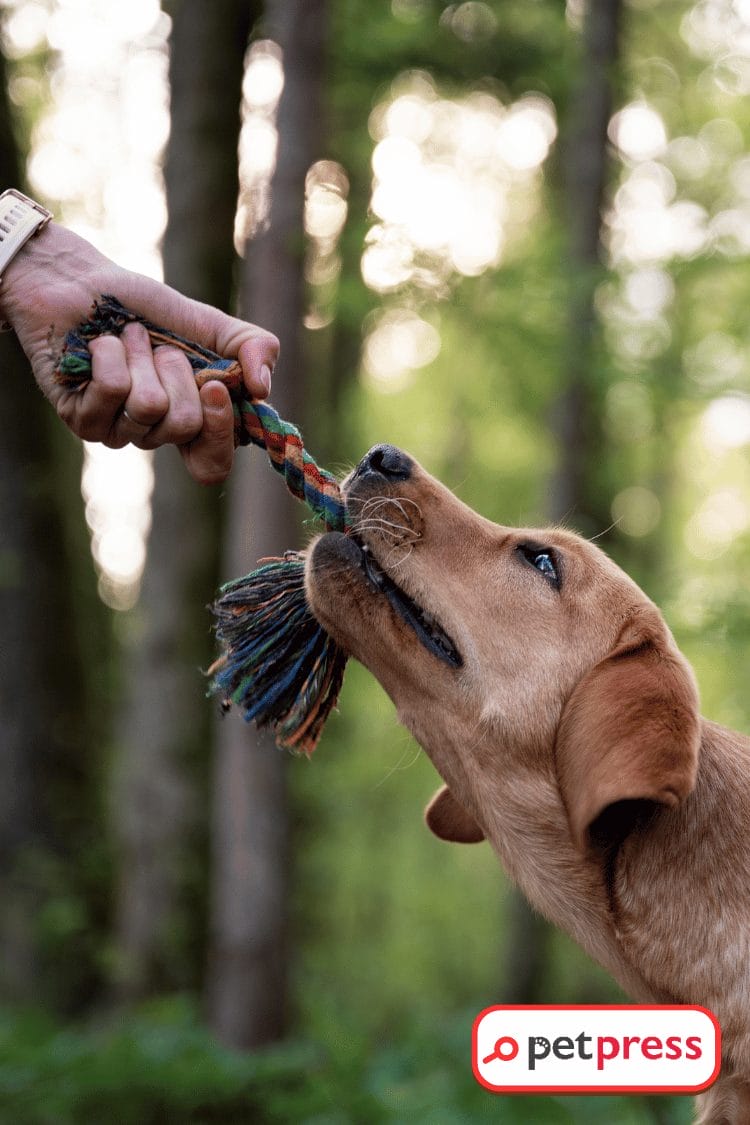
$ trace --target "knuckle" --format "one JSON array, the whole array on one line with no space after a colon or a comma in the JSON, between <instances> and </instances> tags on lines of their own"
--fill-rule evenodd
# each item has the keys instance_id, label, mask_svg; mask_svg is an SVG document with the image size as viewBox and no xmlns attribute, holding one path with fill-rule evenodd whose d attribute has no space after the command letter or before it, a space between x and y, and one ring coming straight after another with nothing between
<instances>
[{"instance_id":1,"label":"knuckle","mask_svg":"<svg viewBox=\"0 0 750 1125\"><path fill-rule=\"evenodd\" d=\"M127 401L128 414L140 424L145 425L154 425L165 417L169 409L169 399L162 387L150 387L140 389L132 392Z\"/></svg>"},{"instance_id":2,"label":"knuckle","mask_svg":"<svg viewBox=\"0 0 750 1125\"><path fill-rule=\"evenodd\" d=\"M69 395L60 399L56 406L58 416L64 424L79 436L78 431L78 424L74 402Z\"/></svg>"},{"instance_id":3,"label":"knuckle","mask_svg":"<svg viewBox=\"0 0 750 1125\"><path fill-rule=\"evenodd\" d=\"M123 387L129 386L130 379L127 367L125 348L120 340L111 336L104 336L92 341L89 346L92 358L92 380L105 393L115 393Z\"/></svg>"},{"instance_id":4,"label":"knuckle","mask_svg":"<svg viewBox=\"0 0 750 1125\"><path fill-rule=\"evenodd\" d=\"M280 341L274 334L262 329L257 329L246 338L240 348L240 352L244 352L249 356L257 357L262 361L272 365L277 362L281 348Z\"/></svg>"},{"instance_id":5,"label":"knuckle","mask_svg":"<svg viewBox=\"0 0 750 1125\"><path fill-rule=\"evenodd\" d=\"M161 345L153 351L155 365L159 373L176 374L183 375L192 373L190 362L184 352L178 348L170 345Z\"/></svg>"},{"instance_id":6,"label":"knuckle","mask_svg":"<svg viewBox=\"0 0 750 1125\"><path fill-rule=\"evenodd\" d=\"M119 407L127 397L131 388L131 381L127 369L117 370L113 369L97 381L97 393L100 399L113 407Z\"/></svg>"},{"instance_id":7,"label":"knuckle","mask_svg":"<svg viewBox=\"0 0 750 1125\"><path fill-rule=\"evenodd\" d=\"M148 354L151 350L151 346L149 334L144 325L138 322L130 322L124 329L121 337L126 351L131 355L141 355Z\"/></svg>"},{"instance_id":8,"label":"knuckle","mask_svg":"<svg viewBox=\"0 0 750 1125\"><path fill-rule=\"evenodd\" d=\"M120 341L112 337L102 337L97 341L92 341L91 347L92 361L92 382L87 390L95 389L97 395L108 401L122 398L128 394L131 381L127 366L125 351ZM96 351L93 350L98 341L100 345Z\"/></svg>"},{"instance_id":9,"label":"knuckle","mask_svg":"<svg viewBox=\"0 0 750 1125\"><path fill-rule=\"evenodd\" d=\"M110 356L123 352L124 348L121 338L110 334L102 334L89 341L88 345L91 356L104 360Z\"/></svg>"},{"instance_id":10,"label":"knuckle","mask_svg":"<svg viewBox=\"0 0 750 1125\"><path fill-rule=\"evenodd\" d=\"M263 331L263 341L266 352L273 357L274 361L278 359L281 347L278 337L272 333Z\"/></svg>"}]
</instances>

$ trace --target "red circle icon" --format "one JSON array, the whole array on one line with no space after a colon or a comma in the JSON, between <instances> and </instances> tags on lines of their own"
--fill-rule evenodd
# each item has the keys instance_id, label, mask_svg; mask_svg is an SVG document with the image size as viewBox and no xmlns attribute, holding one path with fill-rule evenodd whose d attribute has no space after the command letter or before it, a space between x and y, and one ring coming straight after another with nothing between
<instances>
[{"instance_id":1,"label":"red circle icon","mask_svg":"<svg viewBox=\"0 0 750 1125\"><path fill-rule=\"evenodd\" d=\"M482 1060L484 1065L495 1059L502 1061L511 1061L516 1057L519 1051L519 1047L518 1043L513 1037L507 1036L503 1036L496 1040L493 1053L492 1053Z\"/></svg>"}]
</instances>

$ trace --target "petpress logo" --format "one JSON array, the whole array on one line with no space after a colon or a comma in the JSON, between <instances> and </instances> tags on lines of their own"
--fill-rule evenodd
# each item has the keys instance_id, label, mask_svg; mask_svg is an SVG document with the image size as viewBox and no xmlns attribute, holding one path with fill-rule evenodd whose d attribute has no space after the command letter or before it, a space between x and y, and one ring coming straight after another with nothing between
<instances>
[{"instance_id":1,"label":"petpress logo","mask_svg":"<svg viewBox=\"0 0 750 1125\"><path fill-rule=\"evenodd\" d=\"M720 1027L713 1013L698 1006L657 1005L545 1006L496 1006L483 1010L474 1022L472 1052L473 1071L478 1081L489 1090L500 1093L695 1093L706 1089L718 1077L720 1065Z\"/></svg>"}]
</instances>

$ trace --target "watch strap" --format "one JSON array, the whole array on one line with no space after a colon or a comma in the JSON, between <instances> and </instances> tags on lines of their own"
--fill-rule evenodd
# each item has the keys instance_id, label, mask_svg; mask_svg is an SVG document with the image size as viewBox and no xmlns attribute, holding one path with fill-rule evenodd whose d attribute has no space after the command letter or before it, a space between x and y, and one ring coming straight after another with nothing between
<instances>
[{"instance_id":1,"label":"watch strap","mask_svg":"<svg viewBox=\"0 0 750 1125\"><path fill-rule=\"evenodd\" d=\"M53 218L51 212L16 189L6 189L0 196L0 284L6 268L26 242Z\"/></svg>"}]
</instances>

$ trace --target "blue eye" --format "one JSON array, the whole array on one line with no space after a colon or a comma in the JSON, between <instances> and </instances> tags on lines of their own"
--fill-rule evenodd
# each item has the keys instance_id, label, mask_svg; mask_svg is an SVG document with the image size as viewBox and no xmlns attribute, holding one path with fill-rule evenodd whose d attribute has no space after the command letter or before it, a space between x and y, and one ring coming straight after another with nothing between
<instances>
[{"instance_id":1,"label":"blue eye","mask_svg":"<svg viewBox=\"0 0 750 1125\"><path fill-rule=\"evenodd\" d=\"M526 561L542 574L557 590L560 586L560 578L553 551L522 545L518 549Z\"/></svg>"},{"instance_id":2,"label":"blue eye","mask_svg":"<svg viewBox=\"0 0 750 1125\"><path fill-rule=\"evenodd\" d=\"M536 568L544 575L552 580L557 581L557 572L552 559L548 552L538 552L531 561Z\"/></svg>"}]
</instances>

